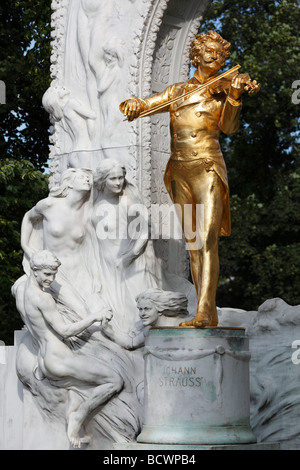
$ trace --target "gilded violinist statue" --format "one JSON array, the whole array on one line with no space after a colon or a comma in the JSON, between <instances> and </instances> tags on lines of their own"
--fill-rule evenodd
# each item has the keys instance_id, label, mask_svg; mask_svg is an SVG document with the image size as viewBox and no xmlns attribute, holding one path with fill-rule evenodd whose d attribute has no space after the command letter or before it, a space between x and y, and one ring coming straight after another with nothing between
<instances>
[{"instance_id":1,"label":"gilded violinist statue","mask_svg":"<svg viewBox=\"0 0 300 470\"><path fill-rule=\"evenodd\" d=\"M251 89L250 93L258 91L260 86L250 79L249 74L238 74L237 66L221 75L217 74L230 54L230 43L213 31L197 35L191 44L190 57L196 70L193 78L186 83L177 83L167 87L164 91L145 99L135 98L129 99L120 104L120 109L129 121L158 112L166 111L170 112L171 154L164 176L165 185L174 204L182 209L180 214L184 214L184 204L193 205L192 220L182 220L182 226L188 246L192 235L197 230L196 217L196 208L198 204L204 205L204 224L199 235L200 244L195 249L193 243L189 249L191 272L198 299L195 318L188 322L182 323L181 326L214 327L218 324L216 304L216 293L219 274L218 236L229 236L231 231L228 182L226 168L219 142L219 133L232 134L238 130L241 107L241 96L245 90Z\"/></svg>"}]
</instances>

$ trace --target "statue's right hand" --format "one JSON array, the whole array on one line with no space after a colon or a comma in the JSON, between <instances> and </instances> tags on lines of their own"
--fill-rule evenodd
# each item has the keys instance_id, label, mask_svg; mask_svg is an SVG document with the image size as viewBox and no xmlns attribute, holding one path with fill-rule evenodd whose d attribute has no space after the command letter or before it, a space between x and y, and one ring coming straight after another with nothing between
<instances>
[{"instance_id":1,"label":"statue's right hand","mask_svg":"<svg viewBox=\"0 0 300 470\"><path fill-rule=\"evenodd\" d=\"M139 116L141 112L141 101L137 98L133 98L126 100L120 104L120 109L123 114L127 117L128 121L131 121Z\"/></svg>"}]
</instances>

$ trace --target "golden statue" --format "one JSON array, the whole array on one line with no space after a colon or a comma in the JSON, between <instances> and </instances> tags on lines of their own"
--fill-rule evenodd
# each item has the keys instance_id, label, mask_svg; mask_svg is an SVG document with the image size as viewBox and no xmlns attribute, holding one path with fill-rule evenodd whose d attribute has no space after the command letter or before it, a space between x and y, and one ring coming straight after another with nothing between
<instances>
[{"instance_id":1,"label":"golden statue","mask_svg":"<svg viewBox=\"0 0 300 470\"><path fill-rule=\"evenodd\" d=\"M232 134L238 130L241 107L241 96L246 89L250 93L257 92L261 86L254 81L252 82L248 74L237 73L238 66L218 76L220 69L230 55L230 43L213 31L197 35L191 44L190 57L196 70L193 78L186 83L179 83L169 86L162 92L145 99L135 98L126 100L120 104L120 111L130 120L160 112L169 111L170 115L171 145L171 155L165 171L164 181L169 194L174 204L181 209L181 214L185 214L184 204L192 205L193 209L190 220L181 220L183 230L188 246L192 235L197 228L196 219L196 208L198 204L204 205L204 226L201 231L201 246L189 248L191 272L197 295L197 311L194 319L180 326L215 327L218 323L216 304L216 293L219 274L218 236L229 236L231 231L229 199L229 192L226 167L219 143L219 133Z\"/></svg>"}]
</instances>

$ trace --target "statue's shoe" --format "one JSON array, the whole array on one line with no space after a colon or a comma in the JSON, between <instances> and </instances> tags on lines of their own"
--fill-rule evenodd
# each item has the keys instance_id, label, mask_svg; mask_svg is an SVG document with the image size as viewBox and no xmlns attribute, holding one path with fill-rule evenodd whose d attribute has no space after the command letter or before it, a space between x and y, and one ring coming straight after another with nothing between
<instances>
[{"instance_id":1,"label":"statue's shoe","mask_svg":"<svg viewBox=\"0 0 300 470\"><path fill-rule=\"evenodd\" d=\"M181 322L179 326L183 327L187 327L192 326L198 328L212 327L216 327L218 324L218 320L217 315L208 315L200 313L198 314L197 314L195 318L187 322Z\"/></svg>"}]
</instances>

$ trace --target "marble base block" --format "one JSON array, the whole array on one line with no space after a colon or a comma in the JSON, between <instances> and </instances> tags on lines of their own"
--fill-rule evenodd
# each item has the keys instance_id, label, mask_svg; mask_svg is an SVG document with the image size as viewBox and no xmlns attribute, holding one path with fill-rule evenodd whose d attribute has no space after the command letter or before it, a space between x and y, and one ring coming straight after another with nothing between
<instances>
[{"instance_id":1,"label":"marble base block","mask_svg":"<svg viewBox=\"0 0 300 470\"><path fill-rule=\"evenodd\" d=\"M251 429L250 422L249 361L250 357L248 340L243 329L237 328L201 328L152 328L145 343L145 387L144 422L141 434L136 438L139 443L157 444L206 445L250 444L256 442L256 438Z\"/></svg>"}]
</instances>

